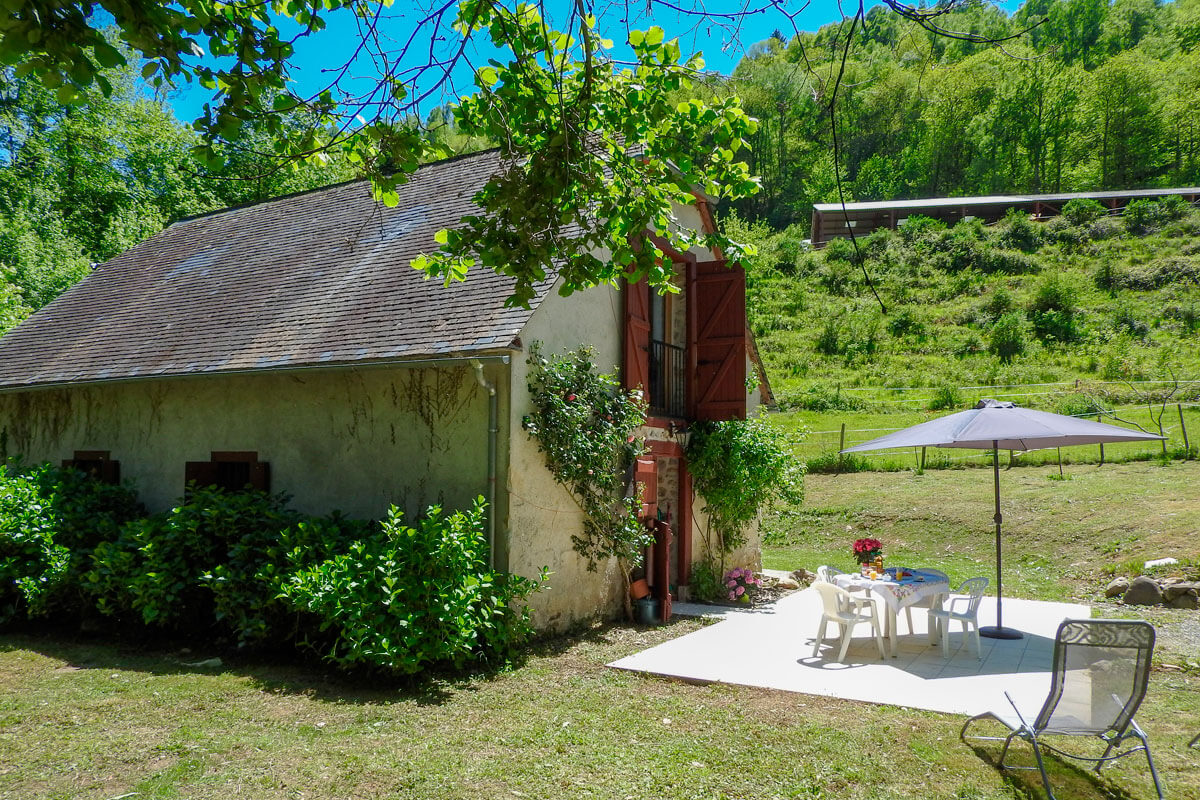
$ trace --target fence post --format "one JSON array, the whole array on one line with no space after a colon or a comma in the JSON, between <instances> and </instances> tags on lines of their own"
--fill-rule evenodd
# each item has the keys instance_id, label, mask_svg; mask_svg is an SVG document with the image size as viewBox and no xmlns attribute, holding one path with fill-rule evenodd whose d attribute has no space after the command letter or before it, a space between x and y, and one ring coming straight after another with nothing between
<instances>
[{"instance_id":1,"label":"fence post","mask_svg":"<svg viewBox=\"0 0 1200 800\"><path fill-rule=\"evenodd\" d=\"M842 422L840 428L839 449L837 474L841 473L844 457L841 451L845 449L845 440L846 424Z\"/></svg>"},{"instance_id":2,"label":"fence post","mask_svg":"<svg viewBox=\"0 0 1200 800\"><path fill-rule=\"evenodd\" d=\"M1181 404L1177 402L1177 411L1178 411L1184 445L1185 455L1185 460L1190 460L1190 446Z\"/></svg>"},{"instance_id":3,"label":"fence post","mask_svg":"<svg viewBox=\"0 0 1200 800\"><path fill-rule=\"evenodd\" d=\"M926 447L922 445L921 449L920 460L920 471L924 472L926 460Z\"/></svg>"},{"instance_id":4,"label":"fence post","mask_svg":"<svg viewBox=\"0 0 1200 800\"><path fill-rule=\"evenodd\" d=\"M1063 472L1061 454L1061 446L1057 450L1057 456L1059 473L1060 477L1063 477Z\"/></svg>"},{"instance_id":5,"label":"fence post","mask_svg":"<svg viewBox=\"0 0 1200 800\"><path fill-rule=\"evenodd\" d=\"M1099 466L1103 466L1105 459L1104 444L1100 442L1099 447L1100 457ZM1102 422L1102 414L1097 413L1097 422Z\"/></svg>"}]
</instances>

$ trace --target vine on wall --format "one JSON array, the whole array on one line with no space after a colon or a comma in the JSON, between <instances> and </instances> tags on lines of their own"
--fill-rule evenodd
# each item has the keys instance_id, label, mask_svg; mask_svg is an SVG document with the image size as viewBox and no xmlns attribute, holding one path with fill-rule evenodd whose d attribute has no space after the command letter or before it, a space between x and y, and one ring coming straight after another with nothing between
<instances>
[{"instance_id":1,"label":"vine on wall","mask_svg":"<svg viewBox=\"0 0 1200 800\"><path fill-rule=\"evenodd\" d=\"M724 575L725 557L747 542L746 532L762 511L778 500L798 503L802 500L804 467L792 454L791 445L783 433L760 418L715 422L697 422L692 425L686 456L695 491L704 498L707 523L703 530L705 548L701 563L706 574Z\"/></svg>"},{"instance_id":2,"label":"vine on wall","mask_svg":"<svg viewBox=\"0 0 1200 800\"><path fill-rule=\"evenodd\" d=\"M641 487L632 484L632 471L635 459L645 451L644 441L635 434L645 420L647 407L640 391L625 392L613 376L598 372L591 348L585 347L561 355L543 356L538 342L532 344L527 362L533 368L528 381L533 411L523 419L523 427L536 442L554 479L566 488L585 515L582 533L571 536L575 550L588 561L588 570L595 571L599 564L612 558L618 559L627 589L631 570L641 564L644 548L653 543L653 536L638 518L641 501Z\"/></svg>"}]
</instances>

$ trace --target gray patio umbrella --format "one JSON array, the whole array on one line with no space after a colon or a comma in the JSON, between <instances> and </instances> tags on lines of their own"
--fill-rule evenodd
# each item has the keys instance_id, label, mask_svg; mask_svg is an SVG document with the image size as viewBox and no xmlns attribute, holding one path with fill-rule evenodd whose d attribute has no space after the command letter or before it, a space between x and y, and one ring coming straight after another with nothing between
<instances>
[{"instance_id":1,"label":"gray patio umbrella","mask_svg":"<svg viewBox=\"0 0 1200 800\"><path fill-rule=\"evenodd\" d=\"M907 447L926 447L977 449L990 449L993 454L995 505L997 625L980 628L980 635L992 638L1007 639L1021 638L1022 634L1014 629L1003 627L1001 600L1001 525L999 467L998 453L1000 449L1020 451L1076 445L1132 441L1161 440L1161 436L1082 419L1019 407L1010 402L983 399L974 408L922 423L840 451L846 453Z\"/></svg>"}]
</instances>

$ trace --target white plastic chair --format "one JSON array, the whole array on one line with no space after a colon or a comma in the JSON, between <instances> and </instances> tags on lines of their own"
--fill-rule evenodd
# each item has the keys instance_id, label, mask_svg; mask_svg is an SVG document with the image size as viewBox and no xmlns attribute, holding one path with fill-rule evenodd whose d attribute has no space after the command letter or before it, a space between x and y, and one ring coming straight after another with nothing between
<instances>
[{"instance_id":1,"label":"white plastic chair","mask_svg":"<svg viewBox=\"0 0 1200 800\"><path fill-rule=\"evenodd\" d=\"M843 663L855 626L864 623L870 624L881 658L886 658L881 627L875 605L869 597L856 598L847 591L829 582L820 582L812 584L821 596L824 609L817 635L814 642L813 657L818 656L829 621L841 627L839 653L836 662Z\"/></svg>"},{"instance_id":2,"label":"white plastic chair","mask_svg":"<svg viewBox=\"0 0 1200 800\"><path fill-rule=\"evenodd\" d=\"M958 588L957 592L946 597L940 607L931 608L928 613L931 630L935 626L942 641L943 657L949 659L949 629L951 621L958 621L962 624L964 639L968 636L970 626L974 628L974 640L978 658L982 659L978 619L978 610L989 580L983 577L968 579Z\"/></svg>"},{"instance_id":3,"label":"white plastic chair","mask_svg":"<svg viewBox=\"0 0 1200 800\"><path fill-rule=\"evenodd\" d=\"M823 582L836 585L835 577L840 575L849 574L830 566L826 565L820 565L817 570L818 579ZM864 587L853 585L844 588L851 592L864 591Z\"/></svg>"}]
</instances>

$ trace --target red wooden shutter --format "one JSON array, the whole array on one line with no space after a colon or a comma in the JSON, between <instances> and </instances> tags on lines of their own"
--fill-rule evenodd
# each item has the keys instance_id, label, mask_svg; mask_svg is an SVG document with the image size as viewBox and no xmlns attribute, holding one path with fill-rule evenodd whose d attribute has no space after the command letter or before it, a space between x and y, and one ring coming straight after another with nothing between
<instances>
[{"instance_id":1,"label":"red wooden shutter","mask_svg":"<svg viewBox=\"0 0 1200 800\"><path fill-rule=\"evenodd\" d=\"M630 390L640 387L645 391L649 391L649 344L650 332L649 309L649 284L644 280L633 285L626 282L623 294L625 299L623 384L626 389Z\"/></svg>"},{"instance_id":2,"label":"red wooden shutter","mask_svg":"<svg viewBox=\"0 0 1200 800\"><path fill-rule=\"evenodd\" d=\"M689 350L692 417L701 420L745 419L747 392L745 387L747 348L746 333L745 276L740 264L727 267L724 261L698 262L689 272L688 303L693 312Z\"/></svg>"},{"instance_id":3,"label":"red wooden shutter","mask_svg":"<svg viewBox=\"0 0 1200 800\"><path fill-rule=\"evenodd\" d=\"M269 463L256 461L251 464L249 485L254 489L265 492L270 491L270 474Z\"/></svg>"},{"instance_id":4,"label":"red wooden shutter","mask_svg":"<svg viewBox=\"0 0 1200 800\"><path fill-rule=\"evenodd\" d=\"M637 459L635 469L635 481L642 485L642 507L641 515L643 519L653 520L657 513L657 494L658 490L657 473L657 459L652 456L646 456Z\"/></svg>"},{"instance_id":5,"label":"red wooden shutter","mask_svg":"<svg viewBox=\"0 0 1200 800\"><path fill-rule=\"evenodd\" d=\"M197 486L203 487L215 485L217 481L217 471L216 464L211 462L185 462L185 484L190 484L194 482Z\"/></svg>"}]
</instances>

